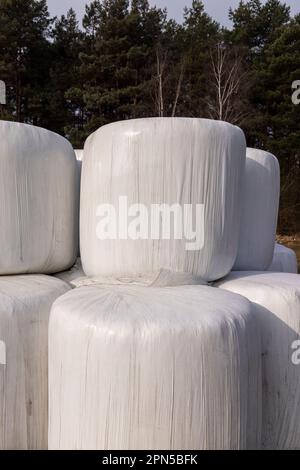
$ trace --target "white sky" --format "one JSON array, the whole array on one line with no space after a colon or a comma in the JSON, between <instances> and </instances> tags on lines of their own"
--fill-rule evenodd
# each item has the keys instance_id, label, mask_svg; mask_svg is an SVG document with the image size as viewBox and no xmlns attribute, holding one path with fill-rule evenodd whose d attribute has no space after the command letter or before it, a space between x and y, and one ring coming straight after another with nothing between
<instances>
[{"instance_id":1,"label":"white sky","mask_svg":"<svg viewBox=\"0 0 300 470\"><path fill-rule=\"evenodd\" d=\"M228 11L230 6L235 7L239 4L239 0L204 0L206 11L215 19L223 25L230 25L228 18ZM90 2L87 0L48 0L48 5L51 15L60 15L66 13L67 10L72 7L77 11L79 19L83 16L85 4ZM184 6L189 6L192 4L192 0L150 0L150 3L159 7L167 7L170 17L182 21L182 14ZM300 13L300 0L286 0L285 3L291 7L293 14Z\"/></svg>"}]
</instances>

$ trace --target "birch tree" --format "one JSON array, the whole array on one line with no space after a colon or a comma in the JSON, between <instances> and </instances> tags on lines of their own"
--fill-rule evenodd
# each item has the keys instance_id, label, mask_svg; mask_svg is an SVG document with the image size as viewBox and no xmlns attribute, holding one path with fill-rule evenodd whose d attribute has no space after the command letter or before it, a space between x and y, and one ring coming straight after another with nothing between
<instances>
[{"instance_id":1,"label":"birch tree","mask_svg":"<svg viewBox=\"0 0 300 470\"><path fill-rule=\"evenodd\" d=\"M213 119L227 121L236 124L241 124L247 114L247 110L243 99L246 95L247 83L247 76L246 65L244 64L242 55L236 50L229 49L224 43L218 43L210 52L209 75L211 79L209 86L208 98L206 99L209 116Z\"/></svg>"}]
</instances>

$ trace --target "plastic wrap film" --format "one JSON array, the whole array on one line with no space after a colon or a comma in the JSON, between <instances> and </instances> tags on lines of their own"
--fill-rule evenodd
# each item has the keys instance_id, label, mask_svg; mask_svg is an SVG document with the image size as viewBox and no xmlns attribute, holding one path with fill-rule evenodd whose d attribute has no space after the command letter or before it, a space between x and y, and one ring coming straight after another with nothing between
<instances>
[{"instance_id":1,"label":"plastic wrap film","mask_svg":"<svg viewBox=\"0 0 300 470\"><path fill-rule=\"evenodd\" d=\"M85 145L82 174L80 230L82 263L85 273L89 276L107 275L118 276L136 276L153 272L163 269L194 274L208 281L221 278L231 270L237 254L240 216L240 201L241 181L244 170L246 149L244 134L240 129L227 123L200 119L170 118L151 118L119 122L102 127L88 138ZM171 231L169 238L164 230L170 218ZM106 224L103 210L108 211ZM163 210L156 219L158 207ZM143 220L143 228L136 219Z\"/></svg>"},{"instance_id":2,"label":"plastic wrap film","mask_svg":"<svg viewBox=\"0 0 300 470\"><path fill-rule=\"evenodd\" d=\"M61 295L66 293L70 288L67 284L50 276L38 275L28 275L24 276L7 276L0 277L0 340L6 352L6 359L0 365L0 449L47 449L48 422L48 325L50 309L54 300Z\"/></svg>"},{"instance_id":3,"label":"plastic wrap film","mask_svg":"<svg viewBox=\"0 0 300 470\"><path fill-rule=\"evenodd\" d=\"M49 449L152 449L231 449L254 448L260 445L261 405L261 349L260 335L251 303L239 296L204 286L166 287L115 286L103 287L99 285L74 289L56 301L51 312L49 331Z\"/></svg>"},{"instance_id":4,"label":"plastic wrap film","mask_svg":"<svg viewBox=\"0 0 300 470\"><path fill-rule=\"evenodd\" d=\"M276 272L291 273L298 274L298 263L296 254L293 250L282 245L276 243L274 251L273 260L271 265L267 271Z\"/></svg>"},{"instance_id":5,"label":"plastic wrap film","mask_svg":"<svg viewBox=\"0 0 300 470\"><path fill-rule=\"evenodd\" d=\"M296 364L293 356L297 354L295 341L299 341L300 327L300 276L295 274L247 272L233 272L225 280L218 282L219 287L247 297L251 301L255 303L262 332L263 362L263 429L262 440L264 448L273 449L300 449L300 362Z\"/></svg>"},{"instance_id":6,"label":"plastic wrap film","mask_svg":"<svg viewBox=\"0 0 300 470\"><path fill-rule=\"evenodd\" d=\"M1 143L0 158L0 274L45 273L52 273L67 269L75 263L78 245L78 181L75 156L72 148L66 139L52 132L32 126L12 122L0 121L0 139Z\"/></svg>"},{"instance_id":7,"label":"plastic wrap film","mask_svg":"<svg viewBox=\"0 0 300 470\"><path fill-rule=\"evenodd\" d=\"M243 186L242 211L242 216L238 256L235 263L234 270L257 270L262 271L267 270L272 261L276 236L280 189L280 170L277 158L273 155L267 152L261 150L248 148L247 152L245 178Z\"/></svg>"},{"instance_id":8,"label":"plastic wrap film","mask_svg":"<svg viewBox=\"0 0 300 470\"><path fill-rule=\"evenodd\" d=\"M55 276L64 281L69 283L73 287L79 287L95 285L100 285L104 286L111 285L138 285L146 287L170 287L188 285L208 285L208 283L198 276L192 275L191 273L177 272L170 272L172 271L162 269L158 271L144 276L142 274L138 277L124 277L100 276L90 277L86 276L82 268L81 260L79 257L74 265L70 270L55 274Z\"/></svg>"}]
</instances>

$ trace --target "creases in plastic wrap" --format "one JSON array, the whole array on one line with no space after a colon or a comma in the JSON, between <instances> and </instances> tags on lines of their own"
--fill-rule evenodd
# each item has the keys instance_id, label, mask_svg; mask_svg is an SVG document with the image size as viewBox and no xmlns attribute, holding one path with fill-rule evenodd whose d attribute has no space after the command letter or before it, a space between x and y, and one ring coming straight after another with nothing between
<instances>
[{"instance_id":1,"label":"creases in plastic wrap","mask_svg":"<svg viewBox=\"0 0 300 470\"><path fill-rule=\"evenodd\" d=\"M0 365L0 449L4 450L15 449L46 449L48 441L48 324L51 306L56 299L67 292L70 288L67 284L53 277L41 275L28 275L24 276L0 276L0 301L1 305L0 320L0 339L5 346L6 354L5 364Z\"/></svg>"},{"instance_id":2,"label":"creases in plastic wrap","mask_svg":"<svg viewBox=\"0 0 300 470\"><path fill-rule=\"evenodd\" d=\"M203 286L152 288L137 286L98 286L75 289L58 299L52 307L49 336L50 413L49 422L49 449L152 449L234 449L255 448L260 445L261 407L261 351L260 334L250 302L240 296Z\"/></svg>"},{"instance_id":3,"label":"creases in plastic wrap","mask_svg":"<svg viewBox=\"0 0 300 470\"><path fill-rule=\"evenodd\" d=\"M263 448L280 450L289 449L300 449L300 365L293 362L294 345L300 340L300 276L295 274L250 272L233 272L226 278L215 285L216 286L241 295L252 301L256 307L257 317L262 334L263 366L263 417L262 440Z\"/></svg>"}]
</instances>

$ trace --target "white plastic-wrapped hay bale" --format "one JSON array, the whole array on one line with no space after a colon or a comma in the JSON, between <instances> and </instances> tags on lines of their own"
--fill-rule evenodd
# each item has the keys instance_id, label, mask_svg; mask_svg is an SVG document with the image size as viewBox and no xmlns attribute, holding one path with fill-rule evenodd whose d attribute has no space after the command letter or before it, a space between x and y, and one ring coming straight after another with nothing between
<instances>
[{"instance_id":1,"label":"white plastic-wrapped hay bale","mask_svg":"<svg viewBox=\"0 0 300 470\"><path fill-rule=\"evenodd\" d=\"M0 274L43 273L54 273L68 268L75 262L78 243L78 180L75 155L73 149L66 139L52 132L32 126L11 122L0 121L0 139L1 143L0 158Z\"/></svg>"},{"instance_id":2,"label":"white plastic-wrapped hay bale","mask_svg":"<svg viewBox=\"0 0 300 470\"><path fill-rule=\"evenodd\" d=\"M216 284L220 287L246 297L251 301L255 303L262 330L263 364L263 428L262 439L264 447L271 449L300 449L300 365L296 365L293 361L293 355L300 333L300 276L294 274L247 272L233 272L224 280Z\"/></svg>"},{"instance_id":3,"label":"white plastic-wrapped hay bale","mask_svg":"<svg viewBox=\"0 0 300 470\"><path fill-rule=\"evenodd\" d=\"M276 243L274 251L273 260L271 265L267 271L276 272L290 273L297 274L298 272L298 265L296 253L291 249L277 243Z\"/></svg>"},{"instance_id":4,"label":"white plastic-wrapped hay bale","mask_svg":"<svg viewBox=\"0 0 300 470\"><path fill-rule=\"evenodd\" d=\"M67 284L53 277L41 275L28 275L26 276L7 276L0 277L0 341L5 348L6 358L4 364L0 364L0 449L47 449L48 416L48 325L50 310L53 302L61 295L67 292L70 288Z\"/></svg>"},{"instance_id":5,"label":"white plastic-wrapped hay bale","mask_svg":"<svg viewBox=\"0 0 300 470\"><path fill-rule=\"evenodd\" d=\"M257 270L262 271L267 270L271 263L273 257L276 234L280 189L280 170L277 158L273 155L267 152L261 150L248 148L247 153L245 177L243 187L242 210L242 217L238 255L235 263L234 270Z\"/></svg>"},{"instance_id":6,"label":"white plastic-wrapped hay bale","mask_svg":"<svg viewBox=\"0 0 300 470\"><path fill-rule=\"evenodd\" d=\"M207 280L214 280L222 277L231 270L237 254L240 214L240 187L245 161L245 140L243 132L238 128L227 123L200 119L170 118L153 118L119 122L102 127L88 138L85 145L82 174L80 232L81 255L84 271L88 276L107 275L136 275L154 272L162 268L173 271L190 272Z\"/></svg>"},{"instance_id":7,"label":"white plastic-wrapped hay bale","mask_svg":"<svg viewBox=\"0 0 300 470\"><path fill-rule=\"evenodd\" d=\"M244 298L205 286L194 286L157 288L130 286L115 286L106 287L98 286L77 288L58 299L53 306L50 319L49 336L49 449L153 449L228 449L253 448L260 445L261 404L260 335L251 304Z\"/></svg>"}]
</instances>

